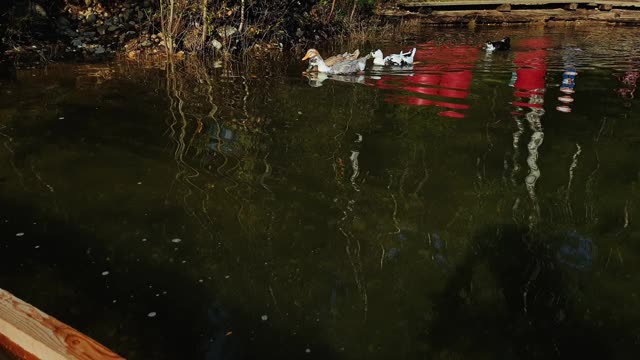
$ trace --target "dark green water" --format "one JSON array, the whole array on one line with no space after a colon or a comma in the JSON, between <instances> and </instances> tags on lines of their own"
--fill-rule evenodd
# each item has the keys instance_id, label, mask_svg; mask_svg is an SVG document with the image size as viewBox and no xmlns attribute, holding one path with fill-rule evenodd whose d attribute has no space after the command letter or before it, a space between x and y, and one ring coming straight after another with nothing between
<instances>
[{"instance_id":1,"label":"dark green water","mask_svg":"<svg viewBox=\"0 0 640 360\"><path fill-rule=\"evenodd\" d=\"M640 93L635 92L640 74L640 29L586 28L572 29L501 28L484 31L430 29L402 47L418 46L417 63L412 69L370 69L362 76L311 81L300 74L307 66L287 51L275 62L209 69L190 62L164 68L143 68L132 64L64 65L19 72L17 80L0 79L0 286L91 336L128 359L550 359L628 359L640 352L640 160ZM477 48L486 38L512 37L513 51L487 56ZM395 44L368 44L360 49L380 46L386 52L400 49Z\"/></svg>"}]
</instances>

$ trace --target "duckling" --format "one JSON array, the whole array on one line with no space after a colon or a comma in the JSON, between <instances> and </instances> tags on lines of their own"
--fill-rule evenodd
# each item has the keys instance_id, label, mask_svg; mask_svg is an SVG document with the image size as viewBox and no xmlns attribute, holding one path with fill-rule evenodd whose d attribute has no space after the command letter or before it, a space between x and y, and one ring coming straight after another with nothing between
<instances>
[{"instance_id":1,"label":"duckling","mask_svg":"<svg viewBox=\"0 0 640 360\"><path fill-rule=\"evenodd\" d=\"M498 41L492 41L488 40L485 44L485 50L490 52L493 51L503 51L510 50L510 38L508 37L504 37L504 38Z\"/></svg>"},{"instance_id":2,"label":"duckling","mask_svg":"<svg viewBox=\"0 0 640 360\"><path fill-rule=\"evenodd\" d=\"M412 50L405 53L401 52L397 54L388 55L387 57L383 57L383 52L379 49L372 51L370 55L374 58L374 65L385 66L393 65L397 66L408 65L413 64L413 60L416 52L416 48L413 48Z\"/></svg>"},{"instance_id":3,"label":"duckling","mask_svg":"<svg viewBox=\"0 0 640 360\"><path fill-rule=\"evenodd\" d=\"M340 54L332 56L326 59L322 59L327 66L332 66L337 63L350 60L354 60L358 59L360 53L358 49L351 53L347 52ZM305 60L314 56L320 56L319 52L315 49L309 49L306 54L303 60ZM307 69L307 71L319 71L311 65Z\"/></svg>"},{"instance_id":4,"label":"duckling","mask_svg":"<svg viewBox=\"0 0 640 360\"><path fill-rule=\"evenodd\" d=\"M317 66L318 72L332 74L350 74L360 72L365 70L367 60L372 56L370 54L364 57L354 60L350 60L337 63L333 64L332 66L328 66L324 61L320 55L313 55L310 57L309 64L312 66ZM303 60L307 59L309 54L307 54Z\"/></svg>"}]
</instances>

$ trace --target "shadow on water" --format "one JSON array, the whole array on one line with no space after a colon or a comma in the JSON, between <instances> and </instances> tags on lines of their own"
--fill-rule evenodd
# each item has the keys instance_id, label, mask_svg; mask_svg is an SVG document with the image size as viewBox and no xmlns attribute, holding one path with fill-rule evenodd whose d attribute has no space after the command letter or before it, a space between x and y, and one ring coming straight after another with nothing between
<instances>
[{"instance_id":1,"label":"shadow on water","mask_svg":"<svg viewBox=\"0 0 640 360\"><path fill-rule=\"evenodd\" d=\"M424 335L432 346L435 354L456 354L466 358L471 355L478 358L510 359L623 358L636 350L637 345L624 330L611 324L591 321L581 302L580 293L587 284L582 284L568 273L562 263L569 248L555 252L550 244L570 238L571 234L544 234L513 225L499 225L486 227L474 235L469 252L456 266L446 284L440 299L435 302L435 311L437 315ZM482 276L493 278L498 294L487 294L487 289L476 287ZM590 246L579 254L583 261L591 263L594 250ZM498 298L496 302L487 302L493 297Z\"/></svg>"}]
</instances>

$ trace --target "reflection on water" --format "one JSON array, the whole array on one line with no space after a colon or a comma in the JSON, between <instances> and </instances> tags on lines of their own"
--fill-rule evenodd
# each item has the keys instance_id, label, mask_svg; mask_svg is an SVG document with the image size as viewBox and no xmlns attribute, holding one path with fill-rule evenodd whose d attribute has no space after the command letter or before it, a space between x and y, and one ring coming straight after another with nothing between
<instances>
[{"instance_id":1,"label":"reflection on water","mask_svg":"<svg viewBox=\"0 0 640 360\"><path fill-rule=\"evenodd\" d=\"M459 101L468 97L472 79L472 69L481 49L473 45L436 46L432 43L417 44L417 49L414 65L408 69L400 68L411 73L406 74L399 74L385 75L374 78L371 83L376 87L381 89L390 90L392 94L386 97L385 101L398 104L421 106L434 106L447 109L437 113L441 116L455 118L465 118L463 111L469 109L469 105ZM406 96L404 92L414 93ZM403 78L397 75L405 75Z\"/></svg>"},{"instance_id":2,"label":"reflection on water","mask_svg":"<svg viewBox=\"0 0 640 360\"><path fill-rule=\"evenodd\" d=\"M0 202L0 285L94 337L130 359L237 359L268 358L368 359L417 358L626 358L637 351L640 315L635 288L640 261L638 213L640 174L637 158L639 104L636 95L640 34L634 29L499 29L477 32L442 29L421 35L413 67L373 68L355 76L300 75L306 64L283 58L270 62L212 66L196 59L155 68L126 64L68 65L18 72L16 79L0 79ZM486 38L512 37L512 51L487 55L479 49Z\"/></svg>"},{"instance_id":3,"label":"reflection on water","mask_svg":"<svg viewBox=\"0 0 640 360\"><path fill-rule=\"evenodd\" d=\"M617 74L616 76L622 84L622 87L615 89L619 95L625 99L630 100L635 98L635 93L637 85L640 79L640 58L636 56L631 59L628 63L631 69L621 74Z\"/></svg>"}]
</instances>

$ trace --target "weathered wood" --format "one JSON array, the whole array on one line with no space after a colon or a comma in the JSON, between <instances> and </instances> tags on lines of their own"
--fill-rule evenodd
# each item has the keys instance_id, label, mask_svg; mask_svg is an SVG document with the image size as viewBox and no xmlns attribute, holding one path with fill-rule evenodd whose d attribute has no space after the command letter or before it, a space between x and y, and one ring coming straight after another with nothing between
<instances>
[{"instance_id":1,"label":"weathered wood","mask_svg":"<svg viewBox=\"0 0 640 360\"><path fill-rule=\"evenodd\" d=\"M640 7L640 0L625 0L621 1L609 0L539 0L454 0L435 0L429 1L415 0L416 1L406 0L399 3L398 5L405 8L422 7L453 7L496 6L503 4L517 5L521 6L532 5L549 5L558 4L563 5L569 3L584 4L607 5L614 7Z\"/></svg>"},{"instance_id":2,"label":"weathered wood","mask_svg":"<svg viewBox=\"0 0 640 360\"><path fill-rule=\"evenodd\" d=\"M124 359L92 339L14 296L5 290L0 289L0 346L13 355L20 359L69 360L109 360Z\"/></svg>"},{"instance_id":3,"label":"weathered wood","mask_svg":"<svg viewBox=\"0 0 640 360\"><path fill-rule=\"evenodd\" d=\"M578 9L578 3L568 3L570 4L566 4L564 7L565 10L574 11Z\"/></svg>"},{"instance_id":4,"label":"weathered wood","mask_svg":"<svg viewBox=\"0 0 640 360\"><path fill-rule=\"evenodd\" d=\"M511 10L511 5L509 4L500 4L496 9L497 11L504 12L510 12Z\"/></svg>"}]
</instances>

